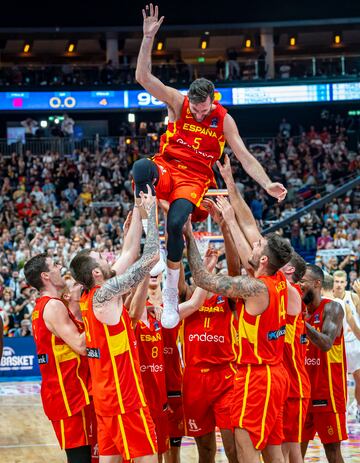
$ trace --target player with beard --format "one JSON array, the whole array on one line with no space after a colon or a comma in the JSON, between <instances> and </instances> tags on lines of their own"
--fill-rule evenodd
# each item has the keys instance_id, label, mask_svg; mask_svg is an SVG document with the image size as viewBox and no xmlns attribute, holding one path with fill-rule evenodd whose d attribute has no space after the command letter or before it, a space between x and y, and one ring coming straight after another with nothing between
<instances>
[{"instance_id":1,"label":"player with beard","mask_svg":"<svg viewBox=\"0 0 360 463\"><path fill-rule=\"evenodd\" d=\"M89 361L93 387L94 404L97 417L100 463L114 463L132 459L136 462L157 463L157 450L155 430L146 402L141 377L136 342L128 312L123 306L122 296L140 283L159 260L159 239L156 221L156 211L155 200L148 187L148 195L141 194L142 204L149 216L149 226L142 256L136 261L139 251L142 228L139 211L135 207L128 233L125 238L122 254L112 267L101 253L90 250L83 250L74 257L70 265L71 272L76 281L82 284L85 289L80 302L81 311L85 325L87 354Z\"/></svg>"},{"instance_id":2,"label":"player with beard","mask_svg":"<svg viewBox=\"0 0 360 463\"><path fill-rule=\"evenodd\" d=\"M297 290L287 283L284 275L280 270L289 260L292 254L292 248L286 240L275 234L262 237L258 229L253 215L236 187L232 174L229 158L226 155L224 165L217 163L221 174L226 182L232 207L225 198L217 197L217 203L229 228L242 263L250 276L213 281L213 284L224 286L229 293L243 295L244 300L238 303L239 319L239 341L238 372L235 379L233 404L231 414L236 440L238 457L244 461L253 463L260 461L260 451L262 451L265 461L283 461L281 446L283 439L283 408L288 392L288 375L282 364L283 358L286 316L298 316L301 308L301 298ZM210 283L209 279L200 273L206 284Z\"/></svg>"},{"instance_id":3,"label":"player with beard","mask_svg":"<svg viewBox=\"0 0 360 463\"><path fill-rule=\"evenodd\" d=\"M85 346L85 334L80 332L74 318L60 298L65 286L65 282L61 275L61 265L54 263L52 259L45 254L40 254L30 259L25 265L24 270L27 283L37 289L40 294L32 314L33 333L37 351L40 370L42 378L41 391L41 396L45 414L51 421L61 448L65 450L68 463L91 463L90 433L93 415L91 411L89 392L90 388L90 375Z\"/></svg>"},{"instance_id":4,"label":"player with beard","mask_svg":"<svg viewBox=\"0 0 360 463\"><path fill-rule=\"evenodd\" d=\"M151 54L155 36L165 17L159 19L157 6L150 4L143 11L143 38L137 61L136 79L152 96L165 103L168 107L169 121L165 144L162 142L162 151L151 160L143 159L136 161L133 167L136 195L145 188L145 184L151 184L153 193L158 197L170 201L170 207L167 220L168 241L167 246L167 277L163 293L164 309L162 319L163 327L175 327L179 321L178 306L178 285L181 260L184 246L182 229L189 215L194 212L194 220L207 189L216 186L212 166L221 156L226 142L229 144L245 171L271 195L282 201L286 195L286 190L282 184L271 182L261 165L246 148L240 136L234 119L228 114L226 109L216 101L213 83L206 79L196 79L190 86L187 97L178 90L165 85L151 73Z\"/></svg>"},{"instance_id":5,"label":"player with beard","mask_svg":"<svg viewBox=\"0 0 360 463\"><path fill-rule=\"evenodd\" d=\"M305 456L309 440L312 440L317 432L323 444L327 459L331 463L343 463L341 451L341 441L347 440L346 421L347 382L346 375L346 361L343 330L342 326L344 314L342 307L338 302L321 297L321 292L324 276L322 269L315 265L308 265L305 275L300 282L300 286L303 292L303 300L307 307L306 322L307 336L309 340L307 348L305 363L308 371L311 384L311 398L303 431L302 455Z\"/></svg>"},{"instance_id":6,"label":"player with beard","mask_svg":"<svg viewBox=\"0 0 360 463\"><path fill-rule=\"evenodd\" d=\"M311 391L310 380L305 365L306 348L307 342L305 324L303 314L305 307L304 303L300 300L300 311L296 316L287 314L286 319L286 329L284 351L284 365L288 373L290 381L290 386L288 396L284 408L284 417L283 421L284 441L282 447L286 463L303 463L301 451L302 433L307 413ZM299 291L301 297L302 293L298 283L304 275L306 270L306 263L302 257L295 252L293 252L291 259L282 269L289 283Z\"/></svg>"}]
</instances>

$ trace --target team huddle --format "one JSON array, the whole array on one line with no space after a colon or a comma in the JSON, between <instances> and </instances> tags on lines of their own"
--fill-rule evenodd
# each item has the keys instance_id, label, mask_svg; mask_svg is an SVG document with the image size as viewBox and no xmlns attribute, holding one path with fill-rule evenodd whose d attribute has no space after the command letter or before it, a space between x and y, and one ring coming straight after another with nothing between
<instances>
[{"instance_id":1,"label":"team huddle","mask_svg":"<svg viewBox=\"0 0 360 463\"><path fill-rule=\"evenodd\" d=\"M138 160L133 166L135 205L125 224L122 254L115 260L109 254L90 249L81 250L72 260L70 266L71 278L63 280L60 267L45 254L35 256L25 264L26 281L40 292L33 314L33 330L42 378L42 399L45 413L51 421L59 442L70 463L88 463L98 455L101 463L134 462L179 462L182 436L195 437L200 462L214 462L216 450L215 429L219 429L228 461L245 463L260 462L261 454L265 462L302 462L309 442L317 432L323 444L329 462L342 462L340 443L347 438L346 428L347 374L343 328L344 307L325 293L329 286L320 267L307 264L279 234L261 235L251 212L236 186L228 156L219 162L226 141L248 174L280 202L287 195L284 186L269 179L261 166L243 144L234 121L224 108L215 100L213 83L203 78L192 82L187 96L161 83L151 72L151 52L155 35L163 20L158 18L158 8L151 5L143 9L144 35L137 66L137 80L154 96L167 104L169 116L168 130L162 139L160 151L154 158ZM219 224L224 241L228 273L216 272L217 252L212 246L201 257L193 232L191 221L203 220L208 214ZM161 261L157 217L158 200L167 213L167 263ZM229 198L204 199L207 189L216 185L212 167L216 164L226 184ZM182 260L185 243L193 284L187 285ZM144 230L146 238L142 254L139 247Z\"/></svg>"}]
</instances>

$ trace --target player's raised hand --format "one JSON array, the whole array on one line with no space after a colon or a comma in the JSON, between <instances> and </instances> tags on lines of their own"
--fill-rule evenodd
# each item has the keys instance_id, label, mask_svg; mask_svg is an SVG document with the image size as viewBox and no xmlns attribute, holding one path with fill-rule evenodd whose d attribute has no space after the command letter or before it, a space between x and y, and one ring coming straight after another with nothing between
<instances>
[{"instance_id":1,"label":"player's raised hand","mask_svg":"<svg viewBox=\"0 0 360 463\"><path fill-rule=\"evenodd\" d=\"M209 213L214 222L220 225L222 224L223 219L221 213L221 212L214 201L210 199L206 198L202 201L201 205L209 212Z\"/></svg>"},{"instance_id":2,"label":"player's raised hand","mask_svg":"<svg viewBox=\"0 0 360 463\"><path fill-rule=\"evenodd\" d=\"M142 11L143 17L143 32L144 36L150 38L154 38L164 19L164 15L158 20L158 6L150 3L150 5L146 5Z\"/></svg>"},{"instance_id":3,"label":"player's raised hand","mask_svg":"<svg viewBox=\"0 0 360 463\"><path fill-rule=\"evenodd\" d=\"M216 200L217 202L217 206L219 209L226 223L228 223L235 219L235 213L233 208L227 199L223 197L219 196L218 196Z\"/></svg>"},{"instance_id":4,"label":"player's raised hand","mask_svg":"<svg viewBox=\"0 0 360 463\"><path fill-rule=\"evenodd\" d=\"M277 201L279 202L283 201L285 198L287 193L287 189L280 183L274 182L270 184L265 188L269 195L274 197L279 200Z\"/></svg>"},{"instance_id":5,"label":"player's raised hand","mask_svg":"<svg viewBox=\"0 0 360 463\"><path fill-rule=\"evenodd\" d=\"M230 160L228 155L225 155L224 160L224 164L221 164L220 161L217 161L216 164L219 170L219 171L223 178L226 183L233 180L233 176L232 171Z\"/></svg>"},{"instance_id":6,"label":"player's raised hand","mask_svg":"<svg viewBox=\"0 0 360 463\"><path fill-rule=\"evenodd\" d=\"M209 246L206 252L204 259L204 265L208 271L209 272L211 273L214 269L218 261L218 250L211 246Z\"/></svg>"},{"instance_id":7,"label":"player's raised hand","mask_svg":"<svg viewBox=\"0 0 360 463\"><path fill-rule=\"evenodd\" d=\"M151 189L149 185L147 185L147 193L142 192L138 193L140 194L141 202L140 206L142 206L148 214L156 201L156 196L153 196L152 193Z\"/></svg>"}]
</instances>

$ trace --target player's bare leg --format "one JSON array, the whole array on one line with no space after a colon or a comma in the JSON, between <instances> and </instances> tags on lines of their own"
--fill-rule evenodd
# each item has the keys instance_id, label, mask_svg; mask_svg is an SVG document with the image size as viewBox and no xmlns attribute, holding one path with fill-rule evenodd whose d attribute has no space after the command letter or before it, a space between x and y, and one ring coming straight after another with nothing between
<instances>
[{"instance_id":1,"label":"player's bare leg","mask_svg":"<svg viewBox=\"0 0 360 463\"><path fill-rule=\"evenodd\" d=\"M229 429L220 429L220 431L223 443L225 453L229 463L237 463L236 447L234 433Z\"/></svg>"},{"instance_id":2,"label":"player's bare leg","mask_svg":"<svg viewBox=\"0 0 360 463\"><path fill-rule=\"evenodd\" d=\"M180 463L180 447L177 447L171 446L170 450L165 454L165 457L164 462L167 463Z\"/></svg>"},{"instance_id":3,"label":"player's bare leg","mask_svg":"<svg viewBox=\"0 0 360 463\"><path fill-rule=\"evenodd\" d=\"M341 452L341 442L337 442L335 443L323 444L326 456L329 463L344 463L344 461Z\"/></svg>"},{"instance_id":4,"label":"player's bare leg","mask_svg":"<svg viewBox=\"0 0 360 463\"><path fill-rule=\"evenodd\" d=\"M119 455L104 456L100 455L99 458L99 463L122 463L123 461L122 457Z\"/></svg>"},{"instance_id":5,"label":"player's bare leg","mask_svg":"<svg viewBox=\"0 0 360 463\"><path fill-rule=\"evenodd\" d=\"M306 442L302 442L301 445L301 451L303 459L304 459L306 454L309 442L308 441Z\"/></svg>"},{"instance_id":6,"label":"player's bare leg","mask_svg":"<svg viewBox=\"0 0 360 463\"><path fill-rule=\"evenodd\" d=\"M301 451L301 447L299 443L291 442L286 443L282 444L282 451L285 461L285 463L303 463L303 459Z\"/></svg>"},{"instance_id":7,"label":"player's bare leg","mask_svg":"<svg viewBox=\"0 0 360 463\"><path fill-rule=\"evenodd\" d=\"M138 457L133 459L134 463L158 463L158 455L156 454L152 455L149 455L141 457Z\"/></svg>"},{"instance_id":8,"label":"player's bare leg","mask_svg":"<svg viewBox=\"0 0 360 463\"><path fill-rule=\"evenodd\" d=\"M216 446L216 442L215 431L213 431L205 435L195 438L199 454L199 463L215 463Z\"/></svg>"},{"instance_id":9,"label":"player's bare leg","mask_svg":"<svg viewBox=\"0 0 360 463\"><path fill-rule=\"evenodd\" d=\"M237 428L235 430L235 440L236 446L237 456L239 463L260 463L260 451L256 450L254 447L248 432L245 429Z\"/></svg>"},{"instance_id":10,"label":"player's bare leg","mask_svg":"<svg viewBox=\"0 0 360 463\"><path fill-rule=\"evenodd\" d=\"M280 445L269 445L262 451L262 455L265 463L283 463L285 462Z\"/></svg>"}]
</instances>

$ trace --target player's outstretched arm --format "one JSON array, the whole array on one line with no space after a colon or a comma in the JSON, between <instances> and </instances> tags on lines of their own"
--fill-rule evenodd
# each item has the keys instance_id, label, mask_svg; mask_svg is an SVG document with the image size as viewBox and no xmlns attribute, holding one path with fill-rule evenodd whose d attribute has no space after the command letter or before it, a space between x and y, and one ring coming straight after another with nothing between
<instances>
[{"instance_id":1,"label":"player's outstretched arm","mask_svg":"<svg viewBox=\"0 0 360 463\"><path fill-rule=\"evenodd\" d=\"M194 281L197 286L217 294L220 294L228 297L248 299L263 296L265 301L268 299L268 291L266 285L260 280L246 276L231 277L222 275L212 275L205 269L193 235L190 222L184 231L187 240L188 258Z\"/></svg>"},{"instance_id":2,"label":"player's outstretched arm","mask_svg":"<svg viewBox=\"0 0 360 463\"><path fill-rule=\"evenodd\" d=\"M272 183L260 163L255 159L247 149L240 136L238 129L234 120L229 114L227 114L224 121L224 134L225 138L235 155L242 165L244 169L248 174L251 177L261 186L266 190L268 194L276 198L281 202L286 196L287 190L281 183Z\"/></svg>"},{"instance_id":3,"label":"player's outstretched arm","mask_svg":"<svg viewBox=\"0 0 360 463\"><path fill-rule=\"evenodd\" d=\"M140 259L131 266L124 274L115 276L106 281L95 293L93 302L95 310L99 313L106 311L108 302L120 296L139 284L146 276L159 260L159 242L158 229L156 221L156 209L155 200L153 200L148 219L148 231L145 242L143 254Z\"/></svg>"},{"instance_id":4,"label":"player's outstretched arm","mask_svg":"<svg viewBox=\"0 0 360 463\"><path fill-rule=\"evenodd\" d=\"M344 312L340 304L335 301L331 301L325 305L324 312L324 318L322 331L320 332L313 328L310 324L306 322L307 334L311 342L317 346L321 350L326 352L330 350L334 343L335 339L339 334L341 330L343 322Z\"/></svg>"},{"instance_id":5,"label":"player's outstretched arm","mask_svg":"<svg viewBox=\"0 0 360 463\"><path fill-rule=\"evenodd\" d=\"M116 261L112 267L115 271L117 275L121 274L131 265L135 262L139 255L142 230L141 218L140 215L139 208L135 207L133 211L129 212L124 227L127 226L126 222L130 222L128 229L125 236L121 253L120 257Z\"/></svg>"},{"instance_id":6,"label":"player's outstretched arm","mask_svg":"<svg viewBox=\"0 0 360 463\"><path fill-rule=\"evenodd\" d=\"M159 20L158 5L155 6L155 8L152 3L142 10L143 18L143 38L138 57L135 77L138 83L146 89L151 95L167 104L177 112L181 107L183 103L184 97L178 90L165 85L156 77L151 73L151 55L155 36L164 19L163 15Z\"/></svg>"},{"instance_id":7,"label":"player's outstretched arm","mask_svg":"<svg viewBox=\"0 0 360 463\"><path fill-rule=\"evenodd\" d=\"M143 315L146 310L146 301L147 299L150 275L147 275L143 281L139 284L133 297L131 301L129 312L130 318L131 318L135 328L137 322L141 319Z\"/></svg>"},{"instance_id":8,"label":"player's outstretched arm","mask_svg":"<svg viewBox=\"0 0 360 463\"><path fill-rule=\"evenodd\" d=\"M217 160L217 165L222 176L226 184L228 190L230 202L234 209L239 227L240 227L250 245L260 239L261 235L259 231L254 217L249 207L240 193L235 183L232 173L230 159L226 154L223 165Z\"/></svg>"}]
</instances>

